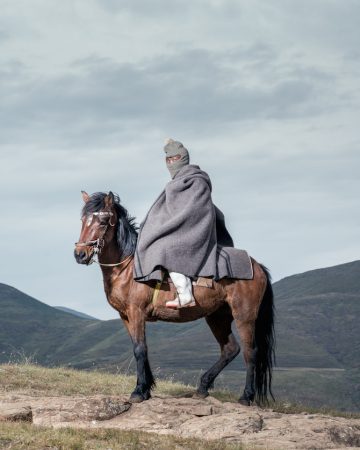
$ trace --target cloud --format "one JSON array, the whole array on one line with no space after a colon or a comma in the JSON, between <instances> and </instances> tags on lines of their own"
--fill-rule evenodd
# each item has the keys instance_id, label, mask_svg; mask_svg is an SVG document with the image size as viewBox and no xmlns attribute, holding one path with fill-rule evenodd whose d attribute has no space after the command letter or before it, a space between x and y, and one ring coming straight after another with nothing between
<instances>
[{"instance_id":1,"label":"cloud","mask_svg":"<svg viewBox=\"0 0 360 450\"><path fill-rule=\"evenodd\" d=\"M224 124L257 119L287 119L321 114L340 99L330 97L329 92L336 82L333 75L312 67L298 67L294 64L284 65L269 63L270 50L263 46L258 47L235 49L231 52L212 52L202 49L194 49L145 60L142 64L118 63L106 58L90 57L74 62L65 75L44 77L34 76L22 65L11 62L3 68L1 93L3 101L0 107L2 143L14 142L14 135L18 141L28 141L32 135L51 144L55 141L67 147L74 145L86 146L105 145L115 141L129 129L168 128L175 122L180 130L192 129L210 133L214 126L219 129ZM268 68L257 72L261 65Z\"/></svg>"}]
</instances>

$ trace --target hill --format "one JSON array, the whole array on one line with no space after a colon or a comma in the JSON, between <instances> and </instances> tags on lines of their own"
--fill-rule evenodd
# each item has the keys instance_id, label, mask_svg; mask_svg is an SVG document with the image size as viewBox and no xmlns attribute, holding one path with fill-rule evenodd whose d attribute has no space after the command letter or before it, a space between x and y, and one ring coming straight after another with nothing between
<instances>
[{"instance_id":1,"label":"hill","mask_svg":"<svg viewBox=\"0 0 360 450\"><path fill-rule=\"evenodd\" d=\"M277 362L280 368L275 375L275 388L281 397L314 404L326 404L344 409L360 410L360 339L360 326L358 320L360 312L360 260L333 267L315 270L288 277L274 284L276 302ZM115 371L130 371L134 369L130 340L120 320L103 321L84 319L48 306L4 284L0 284L0 363L16 359L17 354L33 355L35 360L44 365L65 365L86 369L95 367ZM149 323L148 328L148 342L151 363L156 374L195 384L201 372L209 367L218 357L218 347L204 320L186 324ZM243 367L242 358L238 357L219 378L218 385L227 386L237 390L244 374L239 372Z\"/></svg>"},{"instance_id":2,"label":"hill","mask_svg":"<svg viewBox=\"0 0 360 450\"><path fill-rule=\"evenodd\" d=\"M292 366L301 365L315 367L350 367L355 369L360 367L360 326L358 320L360 312L360 261L353 262L323 269L319 269L288 277L274 284L277 310L279 349L278 357L282 366L288 365ZM292 341L288 342L289 337L296 340L299 345L295 347ZM318 353L315 361L315 348ZM307 350L310 343L311 353Z\"/></svg>"},{"instance_id":3,"label":"hill","mask_svg":"<svg viewBox=\"0 0 360 450\"><path fill-rule=\"evenodd\" d=\"M118 357L119 342L125 341L126 335L119 321L101 321L94 319L85 320L71 313L65 312L49 306L9 286L0 283L0 362L6 362L20 358L24 355L33 357L39 363L45 365L72 365L78 364L85 367L91 367L94 363L103 364L102 350L104 347L108 350L104 356L104 360Z\"/></svg>"}]
</instances>

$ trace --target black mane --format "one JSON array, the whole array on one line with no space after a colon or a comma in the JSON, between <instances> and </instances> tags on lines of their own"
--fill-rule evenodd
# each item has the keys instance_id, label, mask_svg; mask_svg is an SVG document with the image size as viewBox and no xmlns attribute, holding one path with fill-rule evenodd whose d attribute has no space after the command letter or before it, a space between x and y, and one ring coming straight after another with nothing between
<instances>
[{"instance_id":1,"label":"black mane","mask_svg":"<svg viewBox=\"0 0 360 450\"><path fill-rule=\"evenodd\" d=\"M131 216L128 212L120 203L120 199L118 195L114 193L114 206L118 216L117 233L117 241L123 257L131 255L135 253L138 234L138 227L135 222L135 218ZM86 216L95 212L99 212L105 208L105 198L108 194L101 192L96 192L90 196L90 199L85 204L81 211L82 216Z\"/></svg>"}]
</instances>

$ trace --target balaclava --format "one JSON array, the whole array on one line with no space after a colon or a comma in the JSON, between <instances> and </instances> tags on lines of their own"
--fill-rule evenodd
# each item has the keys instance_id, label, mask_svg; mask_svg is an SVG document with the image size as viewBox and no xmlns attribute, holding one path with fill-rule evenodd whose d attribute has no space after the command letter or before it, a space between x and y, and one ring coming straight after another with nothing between
<instances>
[{"instance_id":1,"label":"balaclava","mask_svg":"<svg viewBox=\"0 0 360 450\"><path fill-rule=\"evenodd\" d=\"M188 151L181 142L175 141L171 139L168 139L164 148L165 154L166 152L166 157L172 157L178 155L182 157L176 161L172 163L167 163L168 169L172 178L174 178L177 173L185 166L189 164L190 160Z\"/></svg>"}]
</instances>

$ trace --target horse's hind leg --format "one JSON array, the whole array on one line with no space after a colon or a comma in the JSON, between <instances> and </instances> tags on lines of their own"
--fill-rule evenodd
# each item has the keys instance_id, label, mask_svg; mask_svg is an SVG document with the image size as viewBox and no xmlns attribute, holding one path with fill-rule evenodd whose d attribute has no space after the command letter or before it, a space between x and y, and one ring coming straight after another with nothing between
<instances>
[{"instance_id":1,"label":"horse's hind leg","mask_svg":"<svg viewBox=\"0 0 360 450\"><path fill-rule=\"evenodd\" d=\"M242 395L238 401L242 404L248 406L254 401L255 395L255 367L256 349L254 349L255 322L252 321L246 322L234 319L240 336L240 342L241 348L243 352L243 356L246 366L246 381L244 391Z\"/></svg>"},{"instance_id":2,"label":"horse's hind leg","mask_svg":"<svg viewBox=\"0 0 360 450\"><path fill-rule=\"evenodd\" d=\"M204 398L209 395L208 390L213 387L214 381L218 374L240 353L240 347L232 333L231 326L233 319L230 310L226 309L218 311L206 317L206 321L219 344L221 349L221 355L218 361L201 377L200 384L197 391L196 396Z\"/></svg>"}]
</instances>

